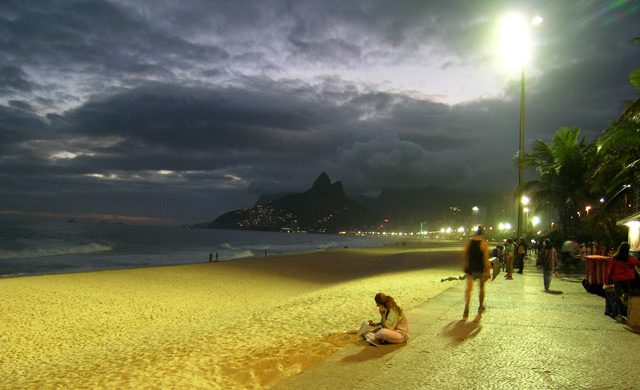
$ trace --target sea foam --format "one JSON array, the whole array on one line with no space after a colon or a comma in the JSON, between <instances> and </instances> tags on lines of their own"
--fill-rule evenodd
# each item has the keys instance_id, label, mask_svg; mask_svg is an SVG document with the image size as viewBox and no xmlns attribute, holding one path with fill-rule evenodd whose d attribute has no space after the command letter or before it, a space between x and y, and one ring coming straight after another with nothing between
<instances>
[{"instance_id":1,"label":"sea foam","mask_svg":"<svg viewBox=\"0 0 640 390\"><path fill-rule=\"evenodd\" d=\"M18 251L10 251L0 250L0 260L18 259L25 258L34 258L58 256L69 255L86 254L110 251L114 249L110 246L94 243L77 246L63 247L44 249L30 249Z\"/></svg>"}]
</instances>

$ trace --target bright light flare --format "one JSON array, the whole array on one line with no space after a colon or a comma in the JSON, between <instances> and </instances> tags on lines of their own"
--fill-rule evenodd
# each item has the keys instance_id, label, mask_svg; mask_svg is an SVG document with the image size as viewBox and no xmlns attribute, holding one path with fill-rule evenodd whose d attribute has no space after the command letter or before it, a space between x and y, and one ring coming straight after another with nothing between
<instances>
[{"instance_id":1,"label":"bright light flare","mask_svg":"<svg viewBox=\"0 0 640 390\"><path fill-rule=\"evenodd\" d=\"M511 14L503 19L500 28L500 50L506 65L512 68L521 68L528 61L530 44L528 30L528 24L521 15Z\"/></svg>"},{"instance_id":2,"label":"bright light flare","mask_svg":"<svg viewBox=\"0 0 640 390\"><path fill-rule=\"evenodd\" d=\"M540 25L543 21L543 17L536 16L528 22L522 15L514 14L509 14L502 20L500 30L500 49L504 60L507 65L512 68L521 68L527 63L530 56L531 43L529 31L529 27Z\"/></svg>"}]
</instances>

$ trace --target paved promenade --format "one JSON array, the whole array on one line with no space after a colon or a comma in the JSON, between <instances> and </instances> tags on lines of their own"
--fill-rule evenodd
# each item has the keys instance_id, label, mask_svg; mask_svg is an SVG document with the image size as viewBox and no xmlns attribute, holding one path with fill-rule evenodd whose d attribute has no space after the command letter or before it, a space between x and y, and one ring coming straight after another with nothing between
<instances>
[{"instance_id":1,"label":"paved promenade","mask_svg":"<svg viewBox=\"0 0 640 390\"><path fill-rule=\"evenodd\" d=\"M474 288L469 319L462 322L464 281L448 281L452 287L408 312L411 335L410 343L402 346L384 345L376 348L360 341L350 344L321 362L275 387L276 390L355 389L623 389L640 389L640 334L604 315L604 298L587 293L578 281L583 278L579 274L573 279L554 278L551 283L551 293L544 293L541 271L536 270L534 259L527 259L523 276L514 272L514 280L505 280L503 272L493 281L487 282L486 311L481 317L474 317L477 307L477 283Z\"/></svg>"}]
</instances>

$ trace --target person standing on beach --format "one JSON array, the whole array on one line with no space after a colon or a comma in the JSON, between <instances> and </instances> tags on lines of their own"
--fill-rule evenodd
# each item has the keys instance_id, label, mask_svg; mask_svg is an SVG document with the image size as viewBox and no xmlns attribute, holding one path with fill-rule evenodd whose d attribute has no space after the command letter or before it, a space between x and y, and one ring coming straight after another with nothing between
<instances>
[{"instance_id":1,"label":"person standing on beach","mask_svg":"<svg viewBox=\"0 0 640 390\"><path fill-rule=\"evenodd\" d=\"M507 270L506 279L510 280L513 279L512 275L513 271L513 267L514 249L513 240L510 238L506 240L504 252L503 252L507 265Z\"/></svg>"},{"instance_id":2,"label":"person standing on beach","mask_svg":"<svg viewBox=\"0 0 640 390\"><path fill-rule=\"evenodd\" d=\"M557 274L557 253L550 240L551 239L546 239L543 244L543 248L539 252L537 264L538 269L542 268L543 274L543 280L545 291L549 291L550 283L552 275L555 271Z\"/></svg>"},{"instance_id":3,"label":"person standing on beach","mask_svg":"<svg viewBox=\"0 0 640 390\"><path fill-rule=\"evenodd\" d=\"M407 342L409 335L408 319L403 309L395 302L394 298L383 293L377 293L374 298L381 317L380 323L376 323L371 320L363 323L358 334L365 338L369 343L375 345L385 342L387 343L398 344Z\"/></svg>"},{"instance_id":4,"label":"person standing on beach","mask_svg":"<svg viewBox=\"0 0 640 390\"><path fill-rule=\"evenodd\" d=\"M462 256L463 268L466 275L467 284L465 292L465 308L463 314L463 319L468 318L471 293L474 281L478 278L480 282L479 301L478 313L481 314L484 310L484 296L485 298L484 287L485 283L490 277L490 270L488 244L483 238L484 230L483 226L478 226L475 237L468 241Z\"/></svg>"}]
</instances>

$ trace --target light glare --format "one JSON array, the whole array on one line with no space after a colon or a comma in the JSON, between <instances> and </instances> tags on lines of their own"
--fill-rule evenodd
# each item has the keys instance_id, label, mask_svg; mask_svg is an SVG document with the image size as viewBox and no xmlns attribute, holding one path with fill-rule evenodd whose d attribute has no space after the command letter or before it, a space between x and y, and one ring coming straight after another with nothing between
<instances>
[{"instance_id":1,"label":"light glare","mask_svg":"<svg viewBox=\"0 0 640 390\"><path fill-rule=\"evenodd\" d=\"M522 67L527 61L529 57L529 40L527 24L521 15L512 14L503 19L500 31L501 47L501 51L504 61L509 67L518 68Z\"/></svg>"}]
</instances>

